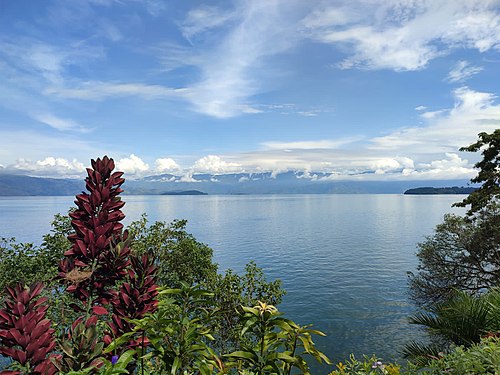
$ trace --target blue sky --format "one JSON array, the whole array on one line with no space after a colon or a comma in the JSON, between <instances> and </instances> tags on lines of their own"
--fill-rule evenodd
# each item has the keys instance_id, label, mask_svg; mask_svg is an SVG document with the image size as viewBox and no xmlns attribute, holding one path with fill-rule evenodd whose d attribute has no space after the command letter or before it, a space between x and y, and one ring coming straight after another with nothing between
<instances>
[{"instance_id":1,"label":"blue sky","mask_svg":"<svg viewBox=\"0 0 500 375\"><path fill-rule=\"evenodd\" d=\"M479 156L458 152L459 147L472 143L482 131L490 132L500 127L500 0L328 0L168 1L150 0L0 1L0 172L59 177L81 177L90 159L108 154L130 178L166 173L188 176L200 172L219 173L299 170L329 172L337 179L416 180L471 178L475 173L472 167Z\"/></svg>"}]
</instances>

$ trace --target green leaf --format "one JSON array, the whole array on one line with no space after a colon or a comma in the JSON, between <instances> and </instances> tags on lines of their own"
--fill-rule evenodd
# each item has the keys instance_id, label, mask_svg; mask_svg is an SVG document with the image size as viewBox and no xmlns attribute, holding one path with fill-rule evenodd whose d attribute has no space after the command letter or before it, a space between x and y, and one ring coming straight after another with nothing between
<instances>
[{"instance_id":1,"label":"green leaf","mask_svg":"<svg viewBox=\"0 0 500 375\"><path fill-rule=\"evenodd\" d=\"M258 359L258 357L253 353L246 351L235 351L229 354L225 354L224 356L235 358L243 359L248 360L252 362L256 362Z\"/></svg>"},{"instance_id":2,"label":"green leaf","mask_svg":"<svg viewBox=\"0 0 500 375\"><path fill-rule=\"evenodd\" d=\"M176 374L178 368L179 369L180 367L182 362L180 357L178 356L176 356L173 362L171 370L171 374L174 375Z\"/></svg>"}]
</instances>

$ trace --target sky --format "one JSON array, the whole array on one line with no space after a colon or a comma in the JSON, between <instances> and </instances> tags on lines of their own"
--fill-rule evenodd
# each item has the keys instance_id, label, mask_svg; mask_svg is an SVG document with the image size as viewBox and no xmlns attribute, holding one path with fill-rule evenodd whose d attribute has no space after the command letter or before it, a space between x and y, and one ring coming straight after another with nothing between
<instances>
[{"instance_id":1,"label":"sky","mask_svg":"<svg viewBox=\"0 0 500 375\"><path fill-rule=\"evenodd\" d=\"M457 150L475 141L479 132L491 132L500 127L500 0L235 0L231 1L139 0L25 0L0 2L0 172L52 177L82 177L91 159L109 155L128 178L171 173L189 177L196 173L275 172L294 171L331 173L331 178L370 180L424 180L469 179L476 174L473 166L481 156Z\"/></svg>"}]
</instances>

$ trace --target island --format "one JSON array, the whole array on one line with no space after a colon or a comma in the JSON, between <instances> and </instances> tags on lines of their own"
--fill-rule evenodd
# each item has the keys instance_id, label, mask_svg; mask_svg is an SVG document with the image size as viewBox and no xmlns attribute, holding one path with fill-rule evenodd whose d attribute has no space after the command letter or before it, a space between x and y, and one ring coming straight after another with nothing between
<instances>
[{"instance_id":1,"label":"island","mask_svg":"<svg viewBox=\"0 0 500 375\"><path fill-rule=\"evenodd\" d=\"M442 187L438 188L432 187L425 187L415 188L409 189L404 192L405 195L427 195L450 194L469 194L477 190L477 188L471 187L459 187L456 186L452 187Z\"/></svg>"}]
</instances>

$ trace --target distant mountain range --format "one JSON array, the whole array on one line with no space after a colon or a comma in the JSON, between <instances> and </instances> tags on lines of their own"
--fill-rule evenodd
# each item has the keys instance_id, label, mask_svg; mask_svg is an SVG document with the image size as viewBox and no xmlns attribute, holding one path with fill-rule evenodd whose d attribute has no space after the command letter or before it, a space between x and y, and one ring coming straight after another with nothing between
<instances>
[{"instance_id":1,"label":"distant mountain range","mask_svg":"<svg viewBox=\"0 0 500 375\"><path fill-rule=\"evenodd\" d=\"M467 180L427 181L341 181L333 179L331 174L325 173L313 173L293 172L289 171L275 175L269 172L260 173L210 174L196 174L188 178L167 174L147 177L136 180L127 179L123 186L125 194L146 195L152 195L167 194L171 195L216 194L303 194L401 194L410 189L431 185L436 186L459 186L467 184ZM38 195L43 196L74 195L79 193L86 188L83 180L45 178L0 174L0 196L19 196Z\"/></svg>"}]
</instances>

